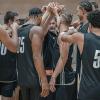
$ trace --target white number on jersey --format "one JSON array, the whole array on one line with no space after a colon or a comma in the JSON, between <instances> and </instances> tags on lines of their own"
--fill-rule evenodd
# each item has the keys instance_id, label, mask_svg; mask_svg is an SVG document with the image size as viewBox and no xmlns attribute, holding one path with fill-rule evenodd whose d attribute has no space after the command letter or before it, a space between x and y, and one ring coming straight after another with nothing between
<instances>
[{"instance_id":1,"label":"white number on jersey","mask_svg":"<svg viewBox=\"0 0 100 100\"><path fill-rule=\"evenodd\" d=\"M4 45L4 44L0 42L0 48L1 46L0 54L2 55L6 55L7 51L7 49Z\"/></svg>"},{"instance_id":2,"label":"white number on jersey","mask_svg":"<svg viewBox=\"0 0 100 100\"><path fill-rule=\"evenodd\" d=\"M100 68L100 50L96 50L95 53L94 59L95 61L93 63L93 67L96 68Z\"/></svg>"},{"instance_id":3,"label":"white number on jersey","mask_svg":"<svg viewBox=\"0 0 100 100\"><path fill-rule=\"evenodd\" d=\"M20 44L19 48L18 53L24 53L24 41L25 37L19 37L19 46Z\"/></svg>"}]
</instances>

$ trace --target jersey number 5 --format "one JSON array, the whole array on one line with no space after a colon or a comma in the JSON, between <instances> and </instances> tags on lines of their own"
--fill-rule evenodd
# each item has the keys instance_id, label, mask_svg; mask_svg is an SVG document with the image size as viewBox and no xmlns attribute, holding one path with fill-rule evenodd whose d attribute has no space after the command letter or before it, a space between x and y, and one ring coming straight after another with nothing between
<instances>
[{"instance_id":1,"label":"jersey number 5","mask_svg":"<svg viewBox=\"0 0 100 100\"><path fill-rule=\"evenodd\" d=\"M96 68L100 68L100 50L96 50L94 58L95 61L93 61L93 67Z\"/></svg>"}]
</instances>

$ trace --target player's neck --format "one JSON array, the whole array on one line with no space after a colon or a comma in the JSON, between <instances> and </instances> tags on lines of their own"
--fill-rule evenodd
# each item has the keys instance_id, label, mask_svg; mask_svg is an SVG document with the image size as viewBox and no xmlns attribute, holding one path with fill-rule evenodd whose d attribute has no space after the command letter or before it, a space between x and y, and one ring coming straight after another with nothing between
<instances>
[{"instance_id":1,"label":"player's neck","mask_svg":"<svg viewBox=\"0 0 100 100\"><path fill-rule=\"evenodd\" d=\"M100 28L94 28L93 27L92 32L98 36L100 36Z\"/></svg>"},{"instance_id":2,"label":"player's neck","mask_svg":"<svg viewBox=\"0 0 100 100\"><path fill-rule=\"evenodd\" d=\"M37 25L37 22L34 20L31 19L26 23L31 24Z\"/></svg>"},{"instance_id":3,"label":"player's neck","mask_svg":"<svg viewBox=\"0 0 100 100\"><path fill-rule=\"evenodd\" d=\"M80 21L83 22L84 26L87 22L88 24L88 21L86 17L85 17Z\"/></svg>"}]
</instances>

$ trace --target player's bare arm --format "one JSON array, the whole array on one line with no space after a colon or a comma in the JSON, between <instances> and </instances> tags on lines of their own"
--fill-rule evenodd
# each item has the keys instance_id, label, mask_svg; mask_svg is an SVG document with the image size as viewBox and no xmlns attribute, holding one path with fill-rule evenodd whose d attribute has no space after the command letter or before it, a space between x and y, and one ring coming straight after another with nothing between
<instances>
[{"instance_id":1,"label":"player's bare arm","mask_svg":"<svg viewBox=\"0 0 100 100\"><path fill-rule=\"evenodd\" d=\"M46 5L46 10L42 18L42 20L41 25L43 29L44 35L46 35L48 31L48 27L51 20L54 15L53 13L54 3L49 3L47 7Z\"/></svg>"},{"instance_id":2,"label":"player's bare arm","mask_svg":"<svg viewBox=\"0 0 100 100\"><path fill-rule=\"evenodd\" d=\"M70 44L66 42L61 41L61 38L62 34L60 34L58 38L59 44L60 53L60 57L59 58L56 66L53 74L51 78L50 85L50 89L53 93L56 89L55 88L56 80L57 76L61 73L64 68L65 65L68 58L68 55Z\"/></svg>"},{"instance_id":3,"label":"player's bare arm","mask_svg":"<svg viewBox=\"0 0 100 100\"><path fill-rule=\"evenodd\" d=\"M31 29L30 36L32 43L33 58L35 66L35 67L38 73L39 77L41 81L41 87L42 89L41 96L46 97L49 93L49 86L47 81L46 74L44 68L43 59L42 55L42 51L43 37L44 39L42 28L37 26L35 26Z\"/></svg>"},{"instance_id":4,"label":"player's bare arm","mask_svg":"<svg viewBox=\"0 0 100 100\"><path fill-rule=\"evenodd\" d=\"M67 34L63 34L63 37L62 35L61 39L63 42L67 42L71 44L74 43L72 44L77 44L81 54L82 54L84 41L84 35L80 33L76 32L78 33L75 33L71 35L67 35L68 33Z\"/></svg>"},{"instance_id":5,"label":"player's bare arm","mask_svg":"<svg viewBox=\"0 0 100 100\"><path fill-rule=\"evenodd\" d=\"M9 36L9 32L8 34L1 26L0 29L0 42L1 40L4 44L10 51L15 52L17 51L18 41L17 31L18 25L15 23L13 23L12 27L11 25L12 31L12 37Z\"/></svg>"}]
</instances>

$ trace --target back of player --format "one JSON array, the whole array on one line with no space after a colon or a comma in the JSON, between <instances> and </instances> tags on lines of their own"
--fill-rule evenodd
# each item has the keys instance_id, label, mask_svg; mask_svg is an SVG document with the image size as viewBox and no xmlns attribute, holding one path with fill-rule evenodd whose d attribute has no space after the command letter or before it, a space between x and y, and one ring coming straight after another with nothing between
<instances>
[{"instance_id":1,"label":"back of player","mask_svg":"<svg viewBox=\"0 0 100 100\"><path fill-rule=\"evenodd\" d=\"M93 33L87 33L89 34L85 34L84 37L84 45L82 55L82 63L83 67L80 86L79 96L79 100L99 100L100 98L100 91L98 91L99 89L97 88L100 88L100 74L99 76L100 72L100 36L98 36Z\"/></svg>"}]
</instances>

